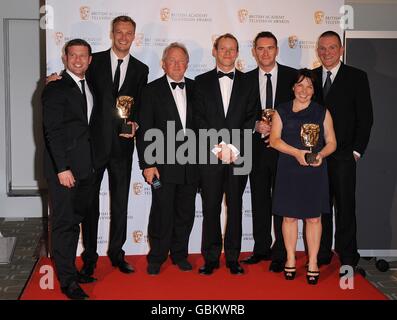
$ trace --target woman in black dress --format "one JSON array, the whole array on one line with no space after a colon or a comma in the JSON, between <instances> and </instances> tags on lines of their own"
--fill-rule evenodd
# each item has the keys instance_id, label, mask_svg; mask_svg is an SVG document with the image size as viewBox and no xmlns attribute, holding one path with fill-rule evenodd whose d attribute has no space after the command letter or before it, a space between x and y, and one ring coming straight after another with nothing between
<instances>
[{"instance_id":1,"label":"woman in black dress","mask_svg":"<svg viewBox=\"0 0 397 320\"><path fill-rule=\"evenodd\" d=\"M317 263L317 255L319 248L321 236L321 214L330 214L327 166L324 159L336 150L336 141L332 119L327 109L311 100L314 94L314 80L313 73L307 69L300 69L293 87L294 100L279 106L273 118L270 139L270 145L280 152L278 163L276 180L273 196L273 213L284 217L282 227L287 256L284 273L286 279L291 280L295 279L296 269L295 254L298 235L298 219L304 219L306 227L305 231L308 248L308 261L307 280L309 284L316 284L319 277L319 269ZM320 128L318 142L312 151L317 154L314 163L308 163L304 155L310 153L309 148L305 147L301 140L301 128L303 124L316 124Z\"/></svg>"}]
</instances>

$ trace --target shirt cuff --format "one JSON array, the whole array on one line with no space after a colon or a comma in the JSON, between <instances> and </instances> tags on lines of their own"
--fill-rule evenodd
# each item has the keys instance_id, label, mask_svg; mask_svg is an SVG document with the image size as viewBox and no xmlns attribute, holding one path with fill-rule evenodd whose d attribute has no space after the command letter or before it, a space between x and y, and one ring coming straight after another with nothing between
<instances>
[{"instance_id":1,"label":"shirt cuff","mask_svg":"<svg viewBox=\"0 0 397 320\"><path fill-rule=\"evenodd\" d=\"M356 151L353 151L353 154L360 158L361 158L361 154Z\"/></svg>"}]
</instances>

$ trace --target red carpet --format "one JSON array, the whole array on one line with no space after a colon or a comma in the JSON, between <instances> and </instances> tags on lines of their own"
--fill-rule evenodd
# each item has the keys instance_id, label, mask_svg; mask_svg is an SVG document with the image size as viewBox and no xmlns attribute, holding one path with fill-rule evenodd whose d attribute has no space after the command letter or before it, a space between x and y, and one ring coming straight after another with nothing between
<instances>
[{"instance_id":1,"label":"red carpet","mask_svg":"<svg viewBox=\"0 0 397 320\"><path fill-rule=\"evenodd\" d=\"M202 264L202 259L200 255L192 255L189 259L195 268L193 272L182 272L168 261L163 265L159 276L150 276L146 274L146 261L145 256L129 256L125 259L135 267L136 272L129 275L123 274L111 266L109 259L105 257L100 257L95 275L99 280L92 284L82 284L83 288L92 300L288 300L292 299L307 300L388 300L385 296L360 275L354 276L354 289L342 290L339 286L339 265L335 257L329 266L322 267L318 285L312 287L306 283L304 263L305 258L301 252L298 256L298 265L297 276L294 281L286 281L282 273L274 273L268 272L269 262L263 262L259 264L250 266L244 266L246 273L239 276L231 275L222 260L221 267L210 276L199 275L197 270ZM44 273L40 274L41 266L52 263L48 258L42 258L38 263L21 297L22 300L58 300L67 299L60 291L58 280L54 284L54 289L40 289L40 280ZM81 260L77 258L77 266L81 267Z\"/></svg>"}]
</instances>

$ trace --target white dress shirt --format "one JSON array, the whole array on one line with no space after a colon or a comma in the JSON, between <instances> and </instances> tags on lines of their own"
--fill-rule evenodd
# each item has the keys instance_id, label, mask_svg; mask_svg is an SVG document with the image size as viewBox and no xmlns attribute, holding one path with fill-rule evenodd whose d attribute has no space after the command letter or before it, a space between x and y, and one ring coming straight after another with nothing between
<instances>
[{"instance_id":1,"label":"white dress shirt","mask_svg":"<svg viewBox=\"0 0 397 320\"><path fill-rule=\"evenodd\" d=\"M274 109L275 98L276 94L277 81L278 69L277 62L270 72L266 72L259 67L259 79L260 97L262 109L266 109L266 92L267 78L266 74L269 73L271 74L272 92L272 97L273 99L272 104Z\"/></svg>"},{"instance_id":2,"label":"white dress shirt","mask_svg":"<svg viewBox=\"0 0 397 320\"><path fill-rule=\"evenodd\" d=\"M186 119L187 108L186 87L186 83L184 78L180 81L175 81L172 79L167 75L167 80L176 104L178 112L182 125L184 133L186 133ZM175 89L172 88L171 83L172 82L185 82L185 86L182 90L178 85Z\"/></svg>"},{"instance_id":3,"label":"white dress shirt","mask_svg":"<svg viewBox=\"0 0 397 320\"><path fill-rule=\"evenodd\" d=\"M223 76L223 77L218 79L219 81L220 88L221 92L223 105L225 118L226 117L230 101L231 94L233 85L233 79L231 79L227 76ZM235 72L235 68L226 73ZM217 68L217 71L224 72L225 74L225 72Z\"/></svg>"},{"instance_id":4,"label":"white dress shirt","mask_svg":"<svg viewBox=\"0 0 397 320\"><path fill-rule=\"evenodd\" d=\"M119 86L118 90L120 90L125 79L126 74L129 62L130 56L130 54L128 54L122 59L123 61L120 66L120 79ZM110 49L111 64L112 74L112 79L114 79L115 74L117 67L119 58L117 56L114 52L113 49Z\"/></svg>"},{"instance_id":5,"label":"white dress shirt","mask_svg":"<svg viewBox=\"0 0 397 320\"><path fill-rule=\"evenodd\" d=\"M86 80L86 78L81 79L81 78L77 76L69 70L67 68L66 71L76 83L82 92L82 88L80 80L85 80L85 90L87 101L87 116L88 122L90 121L90 117L92 112L93 104L93 97Z\"/></svg>"}]
</instances>

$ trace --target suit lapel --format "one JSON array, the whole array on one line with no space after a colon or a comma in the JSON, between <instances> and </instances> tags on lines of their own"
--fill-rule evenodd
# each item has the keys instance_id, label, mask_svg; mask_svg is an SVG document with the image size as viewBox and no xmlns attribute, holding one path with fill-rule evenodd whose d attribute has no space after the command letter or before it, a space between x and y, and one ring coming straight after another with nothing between
<instances>
[{"instance_id":1,"label":"suit lapel","mask_svg":"<svg viewBox=\"0 0 397 320\"><path fill-rule=\"evenodd\" d=\"M278 68L277 75L277 80L275 96L274 107L278 106L279 104L281 92L280 93L282 85L280 84L284 83L285 80L284 79L285 74L283 73L284 69L277 63Z\"/></svg>"},{"instance_id":2,"label":"suit lapel","mask_svg":"<svg viewBox=\"0 0 397 320\"><path fill-rule=\"evenodd\" d=\"M111 54L110 49L106 51L106 53L105 58L103 62L104 74L106 77L106 83L113 88L113 81L111 63Z\"/></svg>"},{"instance_id":3,"label":"suit lapel","mask_svg":"<svg viewBox=\"0 0 397 320\"><path fill-rule=\"evenodd\" d=\"M182 124L177 107L176 103L174 99L173 94L171 91L172 90L169 86L168 81L166 77L166 75L164 75L162 79L161 86L161 88L162 96L165 97L165 102L166 100L165 106L167 109L167 111L175 121L176 132L177 132L183 128Z\"/></svg>"},{"instance_id":4,"label":"suit lapel","mask_svg":"<svg viewBox=\"0 0 397 320\"><path fill-rule=\"evenodd\" d=\"M63 80L71 89L75 98L78 100L79 104L78 109L81 114L82 117L87 120L87 116L84 111L84 105L83 107L84 101L83 95L77 84L66 71L65 69L62 73L62 78Z\"/></svg>"},{"instance_id":5,"label":"suit lapel","mask_svg":"<svg viewBox=\"0 0 397 320\"><path fill-rule=\"evenodd\" d=\"M134 72L134 67L133 58L130 54L129 58L129 62L127 68L125 77L122 85L120 88L119 92L121 92L128 86L129 80L132 76Z\"/></svg>"},{"instance_id":6,"label":"suit lapel","mask_svg":"<svg viewBox=\"0 0 397 320\"><path fill-rule=\"evenodd\" d=\"M238 89L240 85L241 81L241 75L239 71L237 70L236 70L231 92L229 104L226 116L226 119L228 119L231 115L234 110L238 104L237 105L238 93Z\"/></svg>"},{"instance_id":7,"label":"suit lapel","mask_svg":"<svg viewBox=\"0 0 397 320\"><path fill-rule=\"evenodd\" d=\"M215 100L215 104L218 110L217 111L221 116L224 121L225 117L223 104L220 86L217 74L217 70L216 68L211 71L211 82L209 87L213 90Z\"/></svg>"},{"instance_id":8,"label":"suit lapel","mask_svg":"<svg viewBox=\"0 0 397 320\"><path fill-rule=\"evenodd\" d=\"M186 108L187 108L186 113L186 128L191 128L194 126L192 125L193 117L192 103L193 93L192 82L185 78L186 88L186 101L187 99Z\"/></svg>"}]
</instances>

